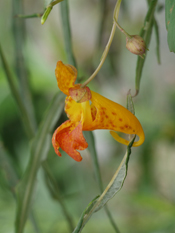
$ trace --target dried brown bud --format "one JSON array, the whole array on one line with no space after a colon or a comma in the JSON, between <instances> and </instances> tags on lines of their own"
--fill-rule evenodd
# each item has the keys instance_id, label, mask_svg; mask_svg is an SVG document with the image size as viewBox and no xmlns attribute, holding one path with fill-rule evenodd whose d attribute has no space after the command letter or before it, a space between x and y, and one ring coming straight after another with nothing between
<instances>
[{"instance_id":1,"label":"dried brown bud","mask_svg":"<svg viewBox=\"0 0 175 233\"><path fill-rule=\"evenodd\" d=\"M141 56L145 54L145 52L146 48L147 50L146 45L146 44L142 37L141 37L137 35L133 35L133 36L130 37L132 38L126 38L126 47L130 52L134 54L139 55L142 57L144 56Z\"/></svg>"}]
</instances>

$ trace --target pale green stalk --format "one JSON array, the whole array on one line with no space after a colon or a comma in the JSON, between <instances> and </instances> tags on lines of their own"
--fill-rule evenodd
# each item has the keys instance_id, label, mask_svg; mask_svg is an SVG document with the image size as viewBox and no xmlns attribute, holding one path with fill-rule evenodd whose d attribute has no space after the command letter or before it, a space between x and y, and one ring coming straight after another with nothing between
<instances>
[{"instance_id":1,"label":"pale green stalk","mask_svg":"<svg viewBox=\"0 0 175 233\"><path fill-rule=\"evenodd\" d=\"M2 64L4 68L4 70L6 74L7 80L11 90L12 95L13 95L21 114L21 116L26 133L29 139L31 139L34 135L34 129L32 124L30 120L30 118L27 112L23 102L22 101L21 96L20 96L18 91L14 82L14 77L13 77L6 60L4 56L2 49L0 44L0 55L2 60Z\"/></svg>"},{"instance_id":2,"label":"pale green stalk","mask_svg":"<svg viewBox=\"0 0 175 233\"><path fill-rule=\"evenodd\" d=\"M64 0L54 0L56 1L51 1L47 7L46 8L41 18L41 24L43 25L47 19L54 5L55 5L63 1Z\"/></svg>"},{"instance_id":3,"label":"pale green stalk","mask_svg":"<svg viewBox=\"0 0 175 233\"><path fill-rule=\"evenodd\" d=\"M103 53L102 57L98 66L94 72L81 86L81 87L85 87L89 82L91 82L100 70L102 67L107 56L112 42L115 34L116 26L115 20L117 20L118 19L120 6L122 0L118 0L115 7L114 11L115 21L114 19L113 24L110 36L107 44Z\"/></svg>"},{"instance_id":4,"label":"pale green stalk","mask_svg":"<svg viewBox=\"0 0 175 233\"><path fill-rule=\"evenodd\" d=\"M100 18L99 23L100 21L99 25L99 29L97 41L97 46L100 47L101 47L102 41L103 31L105 23L105 19L107 14L106 15L107 0L100 0L99 6L100 8Z\"/></svg>"},{"instance_id":5,"label":"pale green stalk","mask_svg":"<svg viewBox=\"0 0 175 233\"><path fill-rule=\"evenodd\" d=\"M61 15L62 23L62 27L64 38L65 48L67 56L68 63L74 66L75 67L77 67L76 62L73 51L72 42L71 30L70 26L69 9L68 0L64 0L61 4Z\"/></svg>"},{"instance_id":6,"label":"pale green stalk","mask_svg":"<svg viewBox=\"0 0 175 233\"><path fill-rule=\"evenodd\" d=\"M26 105L26 110L30 118L30 121L32 125L33 130L35 131L36 129L36 123L33 106L29 80L28 70L24 59L24 55L23 51L24 49L25 35L25 21L19 18L14 18L13 23L13 31L14 41L15 55L14 53L15 61L16 75L19 81L19 90L21 98L24 103L25 107ZM16 0L14 1L13 2L13 6L12 17L18 13L22 13L23 11L23 4L22 0Z\"/></svg>"}]
</instances>

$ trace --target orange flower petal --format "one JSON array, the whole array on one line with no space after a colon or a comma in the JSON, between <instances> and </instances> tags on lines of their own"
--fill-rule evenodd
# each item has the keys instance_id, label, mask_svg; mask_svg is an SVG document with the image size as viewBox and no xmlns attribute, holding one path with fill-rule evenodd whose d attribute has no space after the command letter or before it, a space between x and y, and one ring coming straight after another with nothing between
<instances>
[{"instance_id":1,"label":"orange flower petal","mask_svg":"<svg viewBox=\"0 0 175 233\"><path fill-rule=\"evenodd\" d=\"M88 145L82 133L82 126L81 122L74 123L69 120L65 121L60 127L57 128L53 135L52 139L52 143L54 148L57 155L61 156L61 152L60 154L59 149L60 148L63 150L71 157L76 161L78 161L78 162L82 160L82 158L80 154L77 150L83 150L87 148L89 146Z\"/></svg>"},{"instance_id":2,"label":"orange flower petal","mask_svg":"<svg viewBox=\"0 0 175 233\"><path fill-rule=\"evenodd\" d=\"M89 124L83 124L83 130L107 129L121 132L127 134L137 134L139 137L139 141L134 143L134 146L138 146L142 144L144 141L144 133L141 125L137 118L128 110L122 106L102 96L95 92L91 91L92 96L91 100L92 104L92 110L91 114L94 120ZM113 132L112 131L112 136L118 141L124 144L128 144L130 142L118 136ZM96 108L96 111L93 109Z\"/></svg>"},{"instance_id":3,"label":"orange flower petal","mask_svg":"<svg viewBox=\"0 0 175 233\"><path fill-rule=\"evenodd\" d=\"M69 88L76 87L76 86L80 86L80 84L74 84L76 80L77 76L77 71L75 67L71 65L65 65L61 62L63 61L58 61L56 67L55 74L57 79L57 83L59 88L64 94L69 95Z\"/></svg>"}]
</instances>

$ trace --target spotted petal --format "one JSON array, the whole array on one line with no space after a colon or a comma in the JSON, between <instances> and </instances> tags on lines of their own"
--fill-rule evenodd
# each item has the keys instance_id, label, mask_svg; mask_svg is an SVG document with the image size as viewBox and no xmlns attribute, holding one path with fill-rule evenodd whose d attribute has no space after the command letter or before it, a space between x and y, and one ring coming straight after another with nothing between
<instances>
[{"instance_id":1,"label":"spotted petal","mask_svg":"<svg viewBox=\"0 0 175 233\"><path fill-rule=\"evenodd\" d=\"M91 106L89 101L81 103L77 103L70 97L66 97L66 103L65 110L70 120L74 122L82 120L83 124L83 131L90 131L98 129L104 129L113 130L110 132L114 139L123 144L128 145L129 141L119 136L115 131L121 132L127 134L137 134L139 137L139 141L135 142L132 146L137 146L141 145L144 141L145 136L141 125L137 118L128 110L124 107L102 96L95 92L91 91L92 98L91 99Z\"/></svg>"},{"instance_id":2,"label":"spotted petal","mask_svg":"<svg viewBox=\"0 0 175 233\"><path fill-rule=\"evenodd\" d=\"M107 129L120 132L127 134L135 134L139 136L139 141L134 143L133 146L137 146L141 145L144 141L145 138L143 130L141 125L137 118L128 110L124 107L102 96L95 92L91 91L92 96L91 101L93 105L96 109L96 115L94 116L94 120L91 125L87 128L83 128L83 131L84 130ZM111 134L114 138L115 139L121 143L128 145L129 141L122 138L114 132L111 132Z\"/></svg>"},{"instance_id":3,"label":"spotted petal","mask_svg":"<svg viewBox=\"0 0 175 233\"><path fill-rule=\"evenodd\" d=\"M75 67L71 65L65 65L61 62L63 61L58 61L56 67L55 74L57 79L57 83L59 88L64 94L69 95L69 88L74 88L72 87L80 86L80 84L74 84L76 80L77 76L77 71Z\"/></svg>"}]
</instances>

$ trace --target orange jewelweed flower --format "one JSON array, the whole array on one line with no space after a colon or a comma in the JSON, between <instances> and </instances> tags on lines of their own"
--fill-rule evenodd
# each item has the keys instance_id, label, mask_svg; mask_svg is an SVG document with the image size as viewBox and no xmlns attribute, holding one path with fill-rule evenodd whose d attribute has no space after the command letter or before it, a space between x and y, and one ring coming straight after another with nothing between
<instances>
[{"instance_id":1,"label":"orange jewelweed flower","mask_svg":"<svg viewBox=\"0 0 175 233\"><path fill-rule=\"evenodd\" d=\"M115 131L121 132L127 134L135 134L139 136L139 140L132 145L137 147L143 143L145 138L143 130L141 125L137 118L128 110L122 106L104 97L97 93L92 91L87 87L81 88L81 84L74 84L77 76L77 72L76 68L71 65L65 65L60 61L58 61L55 72L59 89L67 96L65 100L65 111L69 119L60 125L55 131L52 138L52 143L54 148L57 155L62 156L58 149L60 148L64 151L76 161L81 161L82 159L81 154L76 150L82 150L87 149L88 145L83 135L82 131L90 131L98 129L105 129L112 130L110 132L114 139L123 144L128 145L129 141L119 136Z\"/></svg>"}]
</instances>

